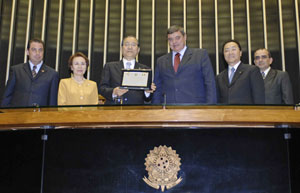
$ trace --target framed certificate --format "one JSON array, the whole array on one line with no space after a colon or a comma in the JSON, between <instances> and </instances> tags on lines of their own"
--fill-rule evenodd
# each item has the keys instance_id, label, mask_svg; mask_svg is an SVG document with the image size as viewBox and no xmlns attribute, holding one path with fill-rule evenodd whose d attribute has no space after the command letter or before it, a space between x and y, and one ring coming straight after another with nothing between
<instances>
[{"instance_id":1,"label":"framed certificate","mask_svg":"<svg viewBox=\"0 0 300 193\"><path fill-rule=\"evenodd\" d=\"M122 75L121 84L120 88L138 90L147 90L151 89L152 75L152 70L150 69L132 69L128 70L126 69L122 69Z\"/></svg>"}]
</instances>

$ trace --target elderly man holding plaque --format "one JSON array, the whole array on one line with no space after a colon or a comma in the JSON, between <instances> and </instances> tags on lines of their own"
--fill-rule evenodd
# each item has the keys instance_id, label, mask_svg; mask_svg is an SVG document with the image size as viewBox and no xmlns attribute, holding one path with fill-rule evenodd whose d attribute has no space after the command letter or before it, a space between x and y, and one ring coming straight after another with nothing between
<instances>
[{"instance_id":1,"label":"elderly man holding plaque","mask_svg":"<svg viewBox=\"0 0 300 193\"><path fill-rule=\"evenodd\" d=\"M150 83L151 88L142 84L145 82L151 81L151 71L148 66L139 63L135 60L140 50L138 40L133 36L128 36L123 39L121 46L122 53L123 57L121 61L110 62L105 65L102 74L101 81L99 85L99 93L106 98L105 104L144 104L145 101L151 101L151 94L155 89L155 85ZM147 80L143 79L144 80L139 79L142 85L138 82L136 82L136 77L144 77L146 75ZM132 85L127 85L132 83Z\"/></svg>"}]
</instances>

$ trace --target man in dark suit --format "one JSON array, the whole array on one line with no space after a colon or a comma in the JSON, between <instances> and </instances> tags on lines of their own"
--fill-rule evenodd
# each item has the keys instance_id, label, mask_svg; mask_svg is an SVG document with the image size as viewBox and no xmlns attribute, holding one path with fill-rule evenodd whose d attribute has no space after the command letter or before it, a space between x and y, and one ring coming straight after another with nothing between
<instances>
[{"instance_id":1,"label":"man in dark suit","mask_svg":"<svg viewBox=\"0 0 300 193\"><path fill-rule=\"evenodd\" d=\"M223 46L223 50L224 58L228 65L228 68L221 72L216 78L218 98L218 103L231 104L265 104L265 98L263 80L258 68L253 65L243 64L240 59L242 55L242 50L240 45L238 41L230 40L225 42Z\"/></svg>"},{"instance_id":2,"label":"man in dark suit","mask_svg":"<svg viewBox=\"0 0 300 193\"><path fill-rule=\"evenodd\" d=\"M33 39L29 41L27 48L27 54L29 57L29 61L26 63L19 64L11 67L9 77L4 94L2 102L2 106L18 107L25 106L42 106L57 105L57 96L59 77L57 72L53 69L48 66L43 62L44 50L44 42L39 39Z\"/></svg>"},{"instance_id":3,"label":"man in dark suit","mask_svg":"<svg viewBox=\"0 0 300 193\"><path fill-rule=\"evenodd\" d=\"M137 90L132 90L124 89L120 88L121 81L122 75L122 69L148 69L149 67L145 65L138 63L135 59L138 54L140 50L138 40L133 36L128 36L123 39L121 46L123 58L121 61L110 62L105 65L102 74L101 81L99 87L99 92L106 100L105 104L144 104L144 102L151 99L151 94L155 89L155 85L151 86L152 90L147 91Z\"/></svg>"},{"instance_id":4,"label":"man in dark suit","mask_svg":"<svg viewBox=\"0 0 300 193\"><path fill-rule=\"evenodd\" d=\"M254 57L254 62L257 67L259 67L261 73L264 80L265 92L265 103L268 104L294 104L292 88L289 76L287 72L285 72L278 70L273 69L269 66L272 64L273 60L270 53L267 49L263 48L262 48L255 50Z\"/></svg>"},{"instance_id":5,"label":"man in dark suit","mask_svg":"<svg viewBox=\"0 0 300 193\"><path fill-rule=\"evenodd\" d=\"M169 45L172 50L172 52L158 58L155 70L154 82L157 88L153 95L152 103L200 103L211 104L216 103L216 91L214 74L211 63L206 50L189 48L186 45L187 36L182 27L174 25L170 27L167 32Z\"/></svg>"}]
</instances>

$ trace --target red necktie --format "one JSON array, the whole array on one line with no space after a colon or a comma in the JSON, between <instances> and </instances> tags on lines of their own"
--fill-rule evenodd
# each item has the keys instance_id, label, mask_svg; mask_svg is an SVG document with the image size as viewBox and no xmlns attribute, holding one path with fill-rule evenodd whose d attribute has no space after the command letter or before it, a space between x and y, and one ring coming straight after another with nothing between
<instances>
[{"instance_id":1,"label":"red necktie","mask_svg":"<svg viewBox=\"0 0 300 193\"><path fill-rule=\"evenodd\" d=\"M179 66L180 60L180 53L178 53L175 55L174 62L174 70L176 74L177 71Z\"/></svg>"}]
</instances>

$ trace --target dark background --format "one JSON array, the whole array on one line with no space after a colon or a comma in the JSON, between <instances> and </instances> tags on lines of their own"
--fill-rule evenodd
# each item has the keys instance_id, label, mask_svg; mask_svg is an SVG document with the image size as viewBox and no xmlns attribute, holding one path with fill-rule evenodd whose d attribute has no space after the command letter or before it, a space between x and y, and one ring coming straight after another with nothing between
<instances>
[{"instance_id":1,"label":"dark background","mask_svg":"<svg viewBox=\"0 0 300 193\"><path fill-rule=\"evenodd\" d=\"M152 149L161 145L171 146L181 158L181 164L178 176L183 178L181 183L169 190L165 190L166 193L229 193L270 193L286 193L290 192L297 193L300 189L299 185L300 173L299 147L300 134L292 129L292 138L288 141L284 139L285 129L278 128L268 129L255 128L191 129L185 128L175 129L102 129L48 130L48 140L46 141L45 156L44 185L43 189L45 193L80 193L84 192L95 193L128 193L161 192L150 187L141 178L149 176L145 168L145 159ZM40 192L41 184L42 150L43 144L41 137L43 130L29 130L27 131L10 131L0 132L0 163L1 167L0 178L0 192L11 193L27 193Z\"/></svg>"}]
</instances>

